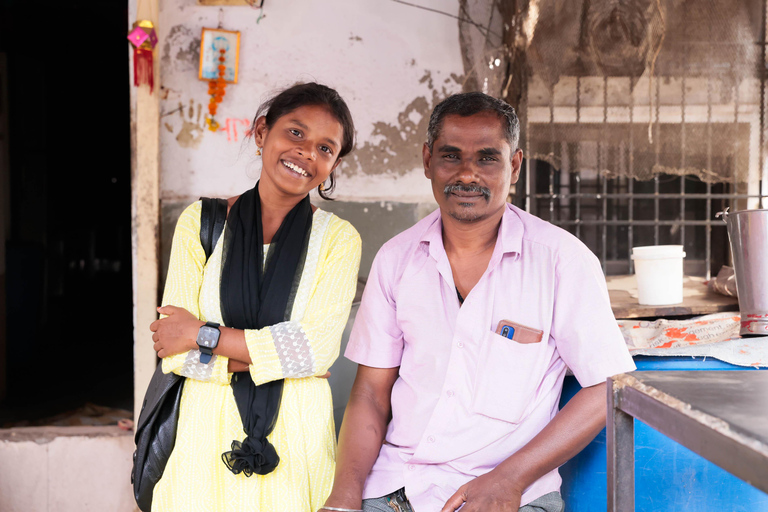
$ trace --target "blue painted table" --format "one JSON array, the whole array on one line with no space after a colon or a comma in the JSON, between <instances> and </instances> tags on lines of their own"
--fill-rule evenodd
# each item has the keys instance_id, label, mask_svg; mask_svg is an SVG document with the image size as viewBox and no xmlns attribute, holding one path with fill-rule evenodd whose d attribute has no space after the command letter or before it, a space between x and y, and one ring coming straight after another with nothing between
<instances>
[{"instance_id":1,"label":"blue painted table","mask_svg":"<svg viewBox=\"0 0 768 512\"><path fill-rule=\"evenodd\" d=\"M639 512L768 512L768 495L741 480L639 421L635 420L635 510ZM604 429L580 454L560 468L563 484L561 490L568 512L593 512L607 510L606 433ZM634 359L639 370L744 370L745 368L728 364L711 358L669 357L640 357ZM566 377L561 404L566 403L580 388L574 377Z\"/></svg>"}]
</instances>

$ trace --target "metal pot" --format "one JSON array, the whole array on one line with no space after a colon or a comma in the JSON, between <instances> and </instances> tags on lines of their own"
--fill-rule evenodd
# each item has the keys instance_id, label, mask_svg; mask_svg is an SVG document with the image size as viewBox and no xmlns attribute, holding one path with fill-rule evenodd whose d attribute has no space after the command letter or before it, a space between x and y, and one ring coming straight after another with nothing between
<instances>
[{"instance_id":1,"label":"metal pot","mask_svg":"<svg viewBox=\"0 0 768 512\"><path fill-rule=\"evenodd\" d=\"M745 210L729 213L727 209L717 214L726 223L731 246L736 277L737 291L741 316L740 335L768 335L768 209L752 210Z\"/></svg>"}]
</instances>

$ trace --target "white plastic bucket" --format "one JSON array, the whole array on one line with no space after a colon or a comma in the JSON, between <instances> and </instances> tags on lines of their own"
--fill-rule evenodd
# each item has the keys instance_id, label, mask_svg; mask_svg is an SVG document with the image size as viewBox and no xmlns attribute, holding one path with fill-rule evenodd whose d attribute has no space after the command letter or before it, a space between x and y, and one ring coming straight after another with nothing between
<instances>
[{"instance_id":1,"label":"white plastic bucket","mask_svg":"<svg viewBox=\"0 0 768 512\"><path fill-rule=\"evenodd\" d=\"M638 290L638 302L642 305L669 305L681 303L683 299L683 260L685 253L682 245L663 245L661 246L650 246L634 247L632 251Z\"/></svg>"}]
</instances>

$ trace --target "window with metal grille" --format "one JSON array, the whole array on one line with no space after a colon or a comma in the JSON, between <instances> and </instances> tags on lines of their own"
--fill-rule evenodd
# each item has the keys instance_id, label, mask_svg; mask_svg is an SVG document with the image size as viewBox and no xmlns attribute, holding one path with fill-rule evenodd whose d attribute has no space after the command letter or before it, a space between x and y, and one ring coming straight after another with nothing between
<instances>
[{"instance_id":1,"label":"window with metal grille","mask_svg":"<svg viewBox=\"0 0 768 512\"><path fill-rule=\"evenodd\" d=\"M626 66L617 58L600 63L600 55L616 56L613 47L600 48L607 36L598 23L582 23L580 46L592 44L592 66L583 56L565 64L555 51L543 56L543 45L537 50L535 37L531 46L534 57L528 60L532 70L527 90L521 146L527 157L523 174L516 187L516 202L536 215L574 233L598 255L608 275L632 273L631 247L646 245L682 244L686 250L685 273L709 277L730 260L726 225L714 216L723 209L768 208L768 174L765 163L765 1L740 3L723 0L700 0L691 2L652 2L648 11L640 12L637 32L645 35L646 51L634 62L628 54ZM604 19L621 15L631 20L632 15L610 12L584 15ZM551 23L544 11L537 23ZM611 6L612 2L594 2L598 6ZM567 41L560 41L567 55Z\"/></svg>"}]
</instances>

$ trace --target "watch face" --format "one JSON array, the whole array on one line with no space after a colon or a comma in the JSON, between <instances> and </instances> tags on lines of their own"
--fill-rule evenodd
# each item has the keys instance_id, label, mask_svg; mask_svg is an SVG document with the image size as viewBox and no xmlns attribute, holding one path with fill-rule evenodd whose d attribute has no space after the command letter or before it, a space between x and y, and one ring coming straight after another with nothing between
<instances>
[{"instance_id":1,"label":"watch face","mask_svg":"<svg viewBox=\"0 0 768 512\"><path fill-rule=\"evenodd\" d=\"M218 340L219 335L219 331L213 327L207 326L202 326L199 331L198 338L198 344L209 348L214 346Z\"/></svg>"}]
</instances>

